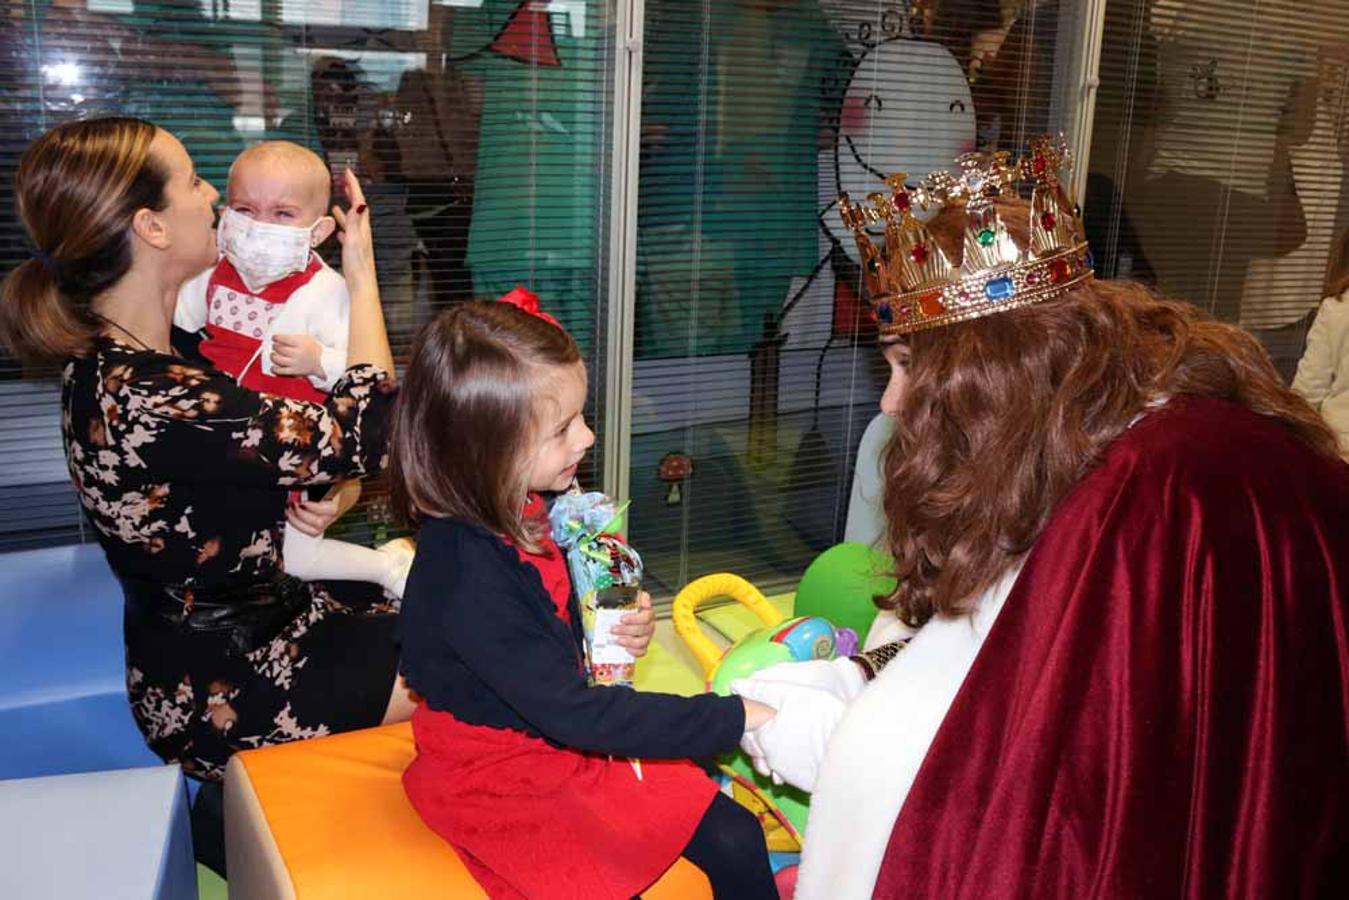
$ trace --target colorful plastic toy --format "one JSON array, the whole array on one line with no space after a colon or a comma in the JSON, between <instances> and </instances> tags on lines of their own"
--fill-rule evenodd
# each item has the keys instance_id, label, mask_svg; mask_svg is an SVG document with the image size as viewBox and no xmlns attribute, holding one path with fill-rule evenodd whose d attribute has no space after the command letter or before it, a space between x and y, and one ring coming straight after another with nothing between
<instances>
[{"instance_id":1,"label":"colorful plastic toy","mask_svg":"<svg viewBox=\"0 0 1349 900\"><path fill-rule=\"evenodd\" d=\"M676 596L673 606L673 625L704 671L708 691L728 696L731 682L778 662L833 658L838 637L832 624L817 616L785 619L752 584L736 575L723 573L702 577L690 583ZM764 828L770 852L799 852L808 814L809 794L788 785L774 785L771 779L758 775L743 752L739 751L718 761L721 768L730 781L732 797L756 814ZM704 634L695 613L700 605L721 597L730 597L750 609L765 626L746 634L723 651Z\"/></svg>"}]
</instances>

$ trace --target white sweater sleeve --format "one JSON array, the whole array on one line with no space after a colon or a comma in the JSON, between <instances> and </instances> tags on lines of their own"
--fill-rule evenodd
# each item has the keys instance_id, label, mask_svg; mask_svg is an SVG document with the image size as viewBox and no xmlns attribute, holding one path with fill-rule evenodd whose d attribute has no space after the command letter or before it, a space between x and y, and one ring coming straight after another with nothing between
<instances>
[{"instance_id":1,"label":"white sweater sleeve","mask_svg":"<svg viewBox=\"0 0 1349 900\"><path fill-rule=\"evenodd\" d=\"M1336 307L1349 302L1332 297L1324 300L1308 332L1306 346L1291 387L1318 409L1331 389L1344 335L1344 326L1336 327L1336 320L1344 317L1337 314L1343 311Z\"/></svg>"},{"instance_id":2,"label":"white sweater sleeve","mask_svg":"<svg viewBox=\"0 0 1349 900\"><path fill-rule=\"evenodd\" d=\"M207 292L209 280L214 270L214 266L185 282L180 288L174 313L173 325L181 329L195 333L205 327L207 320Z\"/></svg>"}]
</instances>

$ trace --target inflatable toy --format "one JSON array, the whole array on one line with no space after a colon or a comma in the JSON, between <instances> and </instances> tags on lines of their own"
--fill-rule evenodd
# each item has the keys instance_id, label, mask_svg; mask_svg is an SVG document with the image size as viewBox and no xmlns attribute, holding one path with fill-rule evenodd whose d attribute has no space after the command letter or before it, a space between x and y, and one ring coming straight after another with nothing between
<instances>
[{"instance_id":1,"label":"inflatable toy","mask_svg":"<svg viewBox=\"0 0 1349 900\"><path fill-rule=\"evenodd\" d=\"M893 593L896 583L892 575L893 561L886 553L862 543L846 542L836 545L821 553L804 572L796 590L794 610L798 616L820 616L839 627L851 629L864 640L878 611L873 598Z\"/></svg>"}]
</instances>

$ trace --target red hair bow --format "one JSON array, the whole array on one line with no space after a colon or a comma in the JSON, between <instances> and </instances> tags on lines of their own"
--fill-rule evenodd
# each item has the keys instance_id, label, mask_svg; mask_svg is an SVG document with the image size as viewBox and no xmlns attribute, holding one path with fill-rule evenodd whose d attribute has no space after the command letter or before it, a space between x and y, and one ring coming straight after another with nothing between
<instances>
[{"instance_id":1,"label":"red hair bow","mask_svg":"<svg viewBox=\"0 0 1349 900\"><path fill-rule=\"evenodd\" d=\"M506 303L547 322L555 327L562 328L558 320L549 314L541 310L538 297L535 293L522 286L517 286L499 298L498 302Z\"/></svg>"}]
</instances>

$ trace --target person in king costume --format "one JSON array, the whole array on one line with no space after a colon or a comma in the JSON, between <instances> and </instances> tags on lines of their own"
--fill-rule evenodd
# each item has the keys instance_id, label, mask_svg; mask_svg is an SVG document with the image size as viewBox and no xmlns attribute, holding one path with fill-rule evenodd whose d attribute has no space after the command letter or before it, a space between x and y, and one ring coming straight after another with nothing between
<instances>
[{"instance_id":1,"label":"person in king costume","mask_svg":"<svg viewBox=\"0 0 1349 900\"><path fill-rule=\"evenodd\" d=\"M1067 157L1063 144L1042 136L1015 164L997 155L964 156L960 176L937 175L866 208L843 204L858 239L891 376L881 406L897 423L885 456L887 543L900 581L877 625L913 635L884 667L842 660L774 666L735 688L778 709L776 717L743 741L761 769L814 792L796 897L1220 897L1329 895L1349 881L1349 467L1337 457L1334 436L1316 413L1280 382L1267 356L1249 334L1131 283L1095 280L1077 212L1058 178ZM875 248L867 228L886 225L886 249ZM1022 182L1035 184L1029 205L1015 194ZM911 208L937 210L921 224Z\"/></svg>"}]
</instances>

